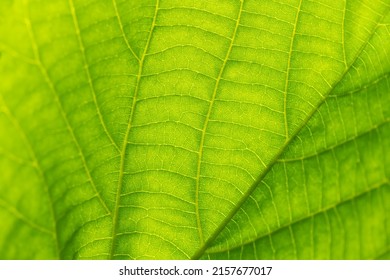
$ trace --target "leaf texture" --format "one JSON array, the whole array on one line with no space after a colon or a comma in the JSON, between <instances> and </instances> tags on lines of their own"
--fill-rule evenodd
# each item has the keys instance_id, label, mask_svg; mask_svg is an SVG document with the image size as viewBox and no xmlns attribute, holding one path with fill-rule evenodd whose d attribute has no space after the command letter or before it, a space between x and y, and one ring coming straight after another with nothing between
<instances>
[{"instance_id":1,"label":"leaf texture","mask_svg":"<svg viewBox=\"0 0 390 280\"><path fill-rule=\"evenodd\" d=\"M389 0L284 0L223 0L219 1L165 0L5 0L0 3L0 219L0 259L347 259L387 259L390 247L390 15Z\"/></svg>"}]
</instances>

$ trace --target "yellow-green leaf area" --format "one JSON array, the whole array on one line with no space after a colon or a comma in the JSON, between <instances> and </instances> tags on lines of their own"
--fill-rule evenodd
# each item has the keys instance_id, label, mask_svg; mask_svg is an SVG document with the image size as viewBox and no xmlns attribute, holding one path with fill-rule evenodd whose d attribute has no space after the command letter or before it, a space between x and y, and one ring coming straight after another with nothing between
<instances>
[{"instance_id":1,"label":"yellow-green leaf area","mask_svg":"<svg viewBox=\"0 0 390 280\"><path fill-rule=\"evenodd\" d=\"M0 259L388 259L390 244L390 3L386 0L292 0L286 1L224 0L218 1L154 0L4 0L0 7Z\"/></svg>"}]
</instances>

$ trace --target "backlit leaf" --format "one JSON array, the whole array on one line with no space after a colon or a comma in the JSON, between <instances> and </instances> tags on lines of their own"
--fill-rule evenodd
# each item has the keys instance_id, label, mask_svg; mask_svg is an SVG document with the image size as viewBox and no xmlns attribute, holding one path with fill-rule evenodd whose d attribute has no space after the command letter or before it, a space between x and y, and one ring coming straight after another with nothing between
<instances>
[{"instance_id":1,"label":"backlit leaf","mask_svg":"<svg viewBox=\"0 0 390 280\"><path fill-rule=\"evenodd\" d=\"M389 0L219 0L1 0L0 8L0 259L292 259L359 259L388 258L390 245L390 15Z\"/></svg>"}]
</instances>

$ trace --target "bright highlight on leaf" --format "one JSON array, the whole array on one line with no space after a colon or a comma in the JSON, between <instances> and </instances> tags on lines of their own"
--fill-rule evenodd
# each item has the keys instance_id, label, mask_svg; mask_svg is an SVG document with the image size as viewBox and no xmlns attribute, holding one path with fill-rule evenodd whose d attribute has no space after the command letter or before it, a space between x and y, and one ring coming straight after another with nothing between
<instances>
[{"instance_id":1,"label":"bright highlight on leaf","mask_svg":"<svg viewBox=\"0 0 390 280\"><path fill-rule=\"evenodd\" d=\"M0 259L340 259L362 259L389 258L390 238L390 2L386 0L238 0L1 0L0 8Z\"/></svg>"}]
</instances>

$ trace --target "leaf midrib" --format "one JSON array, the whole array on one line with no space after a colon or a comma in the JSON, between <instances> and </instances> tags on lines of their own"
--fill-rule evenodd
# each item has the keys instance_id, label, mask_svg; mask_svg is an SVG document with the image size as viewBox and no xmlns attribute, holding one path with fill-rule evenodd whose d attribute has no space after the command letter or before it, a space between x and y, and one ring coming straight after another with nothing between
<instances>
[{"instance_id":1,"label":"leaf midrib","mask_svg":"<svg viewBox=\"0 0 390 280\"><path fill-rule=\"evenodd\" d=\"M376 184L372 187L368 188L368 189L361 192L324 208L309 214L309 215L299 218L288 223L276 229L264 234L257 236L254 238L239 245L224 249L220 250L216 249L215 251L211 250L207 253L213 254L217 253L221 253L236 249L257 241L258 240L271 235L298 224L308 219L316 216L322 213L328 212L330 210L351 202L357 199L375 191L380 190L385 187L389 185L390 181L387 180Z\"/></svg>"},{"instance_id":2,"label":"leaf midrib","mask_svg":"<svg viewBox=\"0 0 390 280\"><path fill-rule=\"evenodd\" d=\"M307 116L302 123L285 143L280 149L263 172L242 197L237 204L221 223L216 230L205 243L204 246L200 247L194 254L191 259L197 259L201 258L208 248L212 243L219 235L247 200L261 182L272 168L283 153L292 141L299 133L305 126L321 106L324 104L328 97L338 85L342 82L346 75L351 69L366 47L376 32L376 31L380 24L387 15L390 9L389 7L387 10L378 21L370 34L364 44L360 47L353 60L348 67L346 67L343 73L330 89L323 97L316 107L313 107L313 109Z\"/></svg>"}]
</instances>

